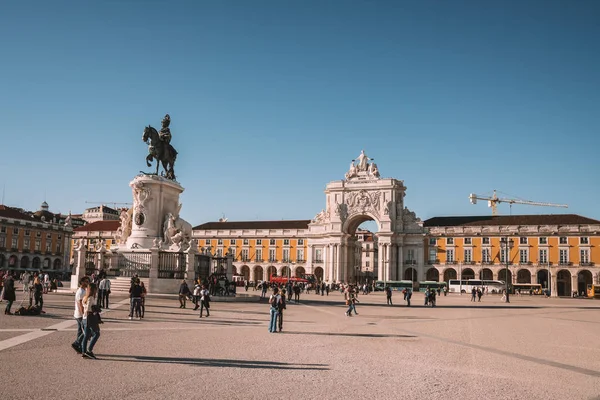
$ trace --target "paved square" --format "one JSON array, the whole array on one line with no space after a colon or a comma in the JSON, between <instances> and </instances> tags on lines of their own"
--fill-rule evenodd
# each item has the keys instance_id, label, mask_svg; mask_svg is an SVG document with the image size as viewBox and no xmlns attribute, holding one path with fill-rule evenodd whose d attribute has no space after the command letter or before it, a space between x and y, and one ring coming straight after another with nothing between
<instances>
[{"instance_id":1,"label":"paved square","mask_svg":"<svg viewBox=\"0 0 600 400\"><path fill-rule=\"evenodd\" d=\"M111 310L104 314L100 340L94 348L99 360L83 359L70 348L77 328L72 319L73 295L59 293L44 296L46 315L38 317L0 315L0 372L3 377L3 398L14 399L44 398L57 399L82 399L91 387L95 399L237 398L258 399L320 398L324 399L355 398L501 399L512 398L545 399L591 399L600 397L600 346L597 339L600 326L600 301L578 299L546 299L539 297L512 297L510 305L504 305L497 296L484 296L481 303L470 303L468 295L439 296L437 308L422 307L423 295L415 294L412 308L404 307L401 294L395 294L393 307L385 306L385 296L379 293L359 297L358 316L345 317L342 295L333 292L329 297L303 294L300 305L290 304L284 314L284 334L268 334L268 304L255 302L212 302L211 317L201 319L190 308L181 310L175 297L150 296L147 301L146 318L141 321L127 319L128 298L113 295ZM251 297L259 294L250 290Z\"/></svg>"}]
</instances>

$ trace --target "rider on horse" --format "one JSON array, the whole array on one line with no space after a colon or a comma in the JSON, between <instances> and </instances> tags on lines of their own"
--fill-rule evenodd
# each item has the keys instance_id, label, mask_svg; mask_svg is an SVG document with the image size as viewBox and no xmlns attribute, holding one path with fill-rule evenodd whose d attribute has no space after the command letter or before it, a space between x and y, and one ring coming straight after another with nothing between
<instances>
[{"instance_id":1,"label":"rider on horse","mask_svg":"<svg viewBox=\"0 0 600 400\"><path fill-rule=\"evenodd\" d=\"M171 121L170 118L169 114L166 114L162 121L161 120L162 127L159 133L159 135L160 139L168 145L169 143L170 145L171 138L171 134L169 126Z\"/></svg>"}]
</instances>

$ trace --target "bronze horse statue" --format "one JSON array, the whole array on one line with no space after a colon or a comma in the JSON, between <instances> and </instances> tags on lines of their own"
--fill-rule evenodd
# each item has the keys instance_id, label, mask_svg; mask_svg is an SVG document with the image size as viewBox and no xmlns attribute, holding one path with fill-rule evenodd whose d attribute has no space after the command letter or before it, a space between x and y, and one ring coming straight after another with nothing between
<instances>
[{"instance_id":1,"label":"bronze horse statue","mask_svg":"<svg viewBox=\"0 0 600 400\"><path fill-rule=\"evenodd\" d=\"M169 179L175 180L174 165L178 154L172 145L164 142L160 137L156 129L148 125L144 130L143 141L149 144L149 153L146 158L146 162L148 167L152 166L151 162L155 159L157 161L156 170L156 175L158 175L159 167L161 163L165 172L164 176Z\"/></svg>"}]
</instances>

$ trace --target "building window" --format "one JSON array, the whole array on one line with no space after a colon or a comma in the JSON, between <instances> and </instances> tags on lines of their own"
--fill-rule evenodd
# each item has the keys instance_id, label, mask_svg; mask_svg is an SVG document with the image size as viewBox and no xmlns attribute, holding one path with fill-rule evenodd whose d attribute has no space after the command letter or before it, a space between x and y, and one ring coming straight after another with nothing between
<instances>
[{"instance_id":1,"label":"building window","mask_svg":"<svg viewBox=\"0 0 600 400\"><path fill-rule=\"evenodd\" d=\"M6 226L1 226L0 229L0 233L6 233Z\"/></svg>"},{"instance_id":2,"label":"building window","mask_svg":"<svg viewBox=\"0 0 600 400\"><path fill-rule=\"evenodd\" d=\"M289 249L283 249L283 262L289 262L290 260L289 253Z\"/></svg>"},{"instance_id":3,"label":"building window","mask_svg":"<svg viewBox=\"0 0 600 400\"><path fill-rule=\"evenodd\" d=\"M539 240L539 244L542 245L547 245L547 237L540 237Z\"/></svg>"},{"instance_id":4,"label":"building window","mask_svg":"<svg viewBox=\"0 0 600 400\"><path fill-rule=\"evenodd\" d=\"M217 244L222 246L223 244L223 239L218 239L218 243Z\"/></svg>"},{"instance_id":5,"label":"building window","mask_svg":"<svg viewBox=\"0 0 600 400\"><path fill-rule=\"evenodd\" d=\"M589 238L587 237L580 237L580 244L587 245L589 244Z\"/></svg>"},{"instance_id":6,"label":"building window","mask_svg":"<svg viewBox=\"0 0 600 400\"><path fill-rule=\"evenodd\" d=\"M490 249L488 248L484 248L486 249L482 249L482 262L485 263L490 263Z\"/></svg>"},{"instance_id":7,"label":"building window","mask_svg":"<svg viewBox=\"0 0 600 400\"><path fill-rule=\"evenodd\" d=\"M429 245L431 246L435 246L437 243L437 239L435 238L429 238Z\"/></svg>"},{"instance_id":8,"label":"building window","mask_svg":"<svg viewBox=\"0 0 600 400\"><path fill-rule=\"evenodd\" d=\"M236 239L231 239L230 241L230 245L233 246L237 245L236 244Z\"/></svg>"},{"instance_id":9,"label":"building window","mask_svg":"<svg viewBox=\"0 0 600 400\"><path fill-rule=\"evenodd\" d=\"M256 249L256 250L255 260L258 262L262 262L262 249Z\"/></svg>"},{"instance_id":10,"label":"building window","mask_svg":"<svg viewBox=\"0 0 600 400\"><path fill-rule=\"evenodd\" d=\"M472 250L470 249L465 249L464 252L464 262L466 263L470 263L472 260Z\"/></svg>"},{"instance_id":11,"label":"building window","mask_svg":"<svg viewBox=\"0 0 600 400\"><path fill-rule=\"evenodd\" d=\"M41 238L41 232L39 231L36 232L36 237L39 238Z\"/></svg>"},{"instance_id":12,"label":"building window","mask_svg":"<svg viewBox=\"0 0 600 400\"><path fill-rule=\"evenodd\" d=\"M235 247L231 247L231 245L228 250L228 252L229 252L233 255L233 259L236 260L237 260L237 256Z\"/></svg>"},{"instance_id":13,"label":"building window","mask_svg":"<svg viewBox=\"0 0 600 400\"><path fill-rule=\"evenodd\" d=\"M528 238L526 237L520 237L519 240L519 244L522 245L527 245L528 243Z\"/></svg>"},{"instance_id":14,"label":"building window","mask_svg":"<svg viewBox=\"0 0 600 400\"><path fill-rule=\"evenodd\" d=\"M528 263L528 250L526 249L520 249L519 254L519 259L520 263L524 264Z\"/></svg>"},{"instance_id":15,"label":"building window","mask_svg":"<svg viewBox=\"0 0 600 400\"><path fill-rule=\"evenodd\" d=\"M46 252L51 252L51 243L47 242L45 248L46 248Z\"/></svg>"},{"instance_id":16,"label":"building window","mask_svg":"<svg viewBox=\"0 0 600 400\"><path fill-rule=\"evenodd\" d=\"M370 249L370 244L366 244L365 247L366 251L369 251Z\"/></svg>"},{"instance_id":17,"label":"building window","mask_svg":"<svg viewBox=\"0 0 600 400\"><path fill-rule=\"evenodd\" d=\"M452 238L448 238L446 239L447 245L453 245L454 243L454 239Z\"/></svg>"},{"instance_id":18,"label":"building window","mask_svg":"<svg viewBox=\"0 0 600 400\"><path fill-rule=\"evenodd\" d=\"M271 262L275 262L276 260L276 253L275 249L270 249L269 252L269 261Z\"/></svg>"},{"instance_id":19,"label":"building window","mask_svg":"<svg viewBox=\"0 0 600 400\"><path fill-rule=\"evenodd\" d=\"M40 251L41 249L41 241L40 239L36 239L35 242L35 251Z\"/></svg>"},{"instance_id":20,"label":"building window","mask_svg":"<svg viewBox=\"0 0 600 400\"><path fill-rule=\"evenodd\" d=\"M205 241L205 245L210 247L211 245L211 241L210 239L206 239Z\"/></svg>"},{"instance_id":21,"label":"building window","mask_svg":"<svg viewBox=\"0 0 600 400\"><path fill-rule=\"evenodd\" d=\"M429 249L429 263L432 263L436 262L437 256L437 249Z\"/></svg>"},{"instance_id":22,"label":"building window","mask_svg":"<svg viewBox=\"0 0 600 400\"><path fill-rule=\"evenodd\" d=\"M24 231L24 235L26 236L30 236L30 230L25 229L27 230Z\"/></svg>"},{"instance_id":23,"label":"building window","mask_svg":"<svg viewBox=\"0 0 600 400\"><path fill-rule=\"evenodd\" d=\"M539 264L547 264L548 262L548 253L547 249L540 249L539 252Z\"/></svg>"},{"instance_id":24,"label":"building window","mask_svg":"<svg viewBox=\"0 0 600 400\"><path fill-rule=\"evenodd\" d=\"M19 228L13 228L13 235L18 235L19 233Z\"/></svg>"},{"instance_id":25,"label":"building window","mask_svg":"<svg viewBox=\"0 0 600 400\"><path fill-rule=\"evenodd\" d=\"M249 250L247 249L243 249L241 253L242 261L246 262L249 261Z\"/></svg>"},{"instance_id":26,"label":"building window","mask_svg":"<svg viewBox=\"0 0 600 400\"><path fill-rule=\"evenodd\" d=\"M567 237L560 237L559 240L559 244L566 244L564 245L568 244Z\"/></svg>"},{"instance_id":27,"label":"building window","mask_svg":"<svg viewBox=\"0 0 600 400\"><path fill-rule=\"evenodd\" d=\"M222 257L222 253L223 249L219 248L218 250L217 248L216 256L218 257Z\"/></svg>"},{"instance_id":28,"label":"building window","mask_svg":"<svg viewBox=\"0 0 600 400\"><path fill-rule=\"evenodd\" d=\"M2 235L0 235L0 248L4 248L6 244L6 237Z\"/></svg>"},{"instance_id":29,"label":"building window","mask_svg":"<svg viewBox=\"0 0 600 400\"><path fill-rule=\"evenodd\" d=\"M256 241L256 245L258 246L262 246L262 239L257 239Z\"/></svg>"},{"instance_id":30,"label":"building window","mask_svg":"<svg viewBox=\"0 0 600 400\"><path fill-rule=\"evenodd\" d=\"M304 239L298 239L298 243L297 244L301 246L305 245L304 244Z\"/></svg>"},{"instance_id":31,"label":"building window","mask_svg":"<svg viewBox=\"0 0 600 400\"><path fill-rule=\"evenodd\" d=\"M14 237L13 237L11 241L11 246L14 250L15 249L18 247L18 238Z\"/></svg>"},{"instance_id":32,"label":"building window","mask_svg":"<svg viewBox=\"0 0 600 400\"><path fill-rule=\"evenodd\" d=\"M488 237L483 237L482 240L482 244L487 245L491 244L490 243L490 238Z\"/></svg>"},{"instance_id":33,"label":"building window","mask_svg":"<svg viewBox=\"0 0 600 400\"><path fill-rule=\"evenodd\" d=\"M587 249L581 249L580 252L580 264L585 264L589 263L589 250Z\"/></svg>"},{"instance_id":34,"label":"building window","mask_svg":"<svg viewBox=\"0 0 600 400\"><path fill-rule=\"evenodd\" d=\"M47 239L51 239L51 237L52 237L50 233L49 232L46 236ZM102 235L102 232L101 233Z\"/></svg>"},{"instance_id":35,"label":"building window","mask_svg":"<svg viewBox=\"0 0 600 400\"><path fill-rule=\"evenodd\" d=\"M243 245L247 246L248 244L249 246L249 240L247 239L243 239Z\"/></svg>"},{"instance_id":36,"label":"building window","mask_svg":"<svg viewBox=\"0 0 600 400\"><path fill-rule=\"evenodd\" d=\"M56 245L56 253L60 253L61 249L61 245L62 244L58 243Z\"/></svg>"},{"instance_id":37,"label":"building window","mask_svg":"<svg viewBox=\"0 0 600 400\"><path fill-rule=\"evenodd\" d=\"M503 249L501 248L499 252L500 254L500 262L502 263L506 263L508 258L507 256L508 254L508 249Z\"/></svg>"},{"instance_id":38,"label":"building window","mask_svg":"<svg viewBox=\"0 0 600 400\"><path fill-rule=\"evenodd\" d=\"M29 250L30 248L30 239L28 238L24 238L24 250Z\"/></svg>"},{"instance_id":39,"label":"building window","mask_svg":"<svg viewBox=\"0 0 600 400\"><path fill-rule=\"evenodd\" d=\"M318 262L322 262L322 249L315 249L315 261Z\"/></svg>"},{"instance_id":40,"label":"building window","mask_svg":"<svg viewBox=\"0 0 600 400\"><path fill-rule=\"evenodd\" d=\"M562 266L563 265L568 263L568 250L566 249L560 249L559 252L559 262Z\"/></svg>"},{"instance_id":41,"label":"building window","mask_svg":"<svg viewBox=\"0 0 600 400\"><path fill-rule=\"evenodd\" d=\"M304 260L304 251L303 249L299 249L297 250L297 254L296 261L299 262L303 262Z\"/></svg>"},{"instance_id":42,"label":"building window","mask_svg":"<svg viewBox=\"0 0 600 400\"><path fill-rule=\"evenodd\" d=\"M59 241L60 240L62 239L62 235L59 234L57 237Z\"/></svg>"},{"instance_id":43,"label":"building window","mask_svg":"<svg viewBox=\"0 0 600 400\"><path fill-rule=\"evenodd\" d=\"M283 245L285 246L289 246L290 242L290 240L288 239L284 239L283 241Z\"/></svg>"},{"instance_id":44,"label":"building window","mask_svg":"<svg viewBox=\"0 0 600 400\"><path fill-rule=\"evenodd\" d=\"M446 250L446 260L449 264L450 263L454 262L454 250L450 249Z\"/></svg>"},{"instance_id":45,"label":"building window","mask_svg":"<svg viewBox=\"0 0 600 400\"><path fill-rule=\"evenodd\" d=\"M276 244L276 243L275 239L270 239L270 246L275 246Z\"/></svg>"},{"instance_id":46,"label":"building window","mask_svg":"<svg viewBox=\"0 0 600 400\"><path fill-rule=\"evenodd\" d=\"M472 238L464 238L464 244L467 245L471 245L472 243Z\"/></svg>"}]
</instances>

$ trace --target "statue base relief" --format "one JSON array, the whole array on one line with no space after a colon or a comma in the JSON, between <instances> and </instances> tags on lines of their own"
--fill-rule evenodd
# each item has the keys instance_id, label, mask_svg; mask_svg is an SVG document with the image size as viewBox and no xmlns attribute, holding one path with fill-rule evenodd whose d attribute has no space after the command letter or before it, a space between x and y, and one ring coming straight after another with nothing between
<instances>
[{"instance_id":1,"label":"statue base relief","mask_svg":"<svg viewBox=\"0 0 600 400\"><path fill-rule=\"evenodd\" d=\"M167 248L172 247L170 242L163 247L165 217L169 214L178 218L181 206L178 198L184 189L179 183L161 176L141 174L135 177L130 183L133 194L133 204L130 223L131 230L124 247L128 249L147 249L159 247Z\"/></svg>"}]
</instances>

